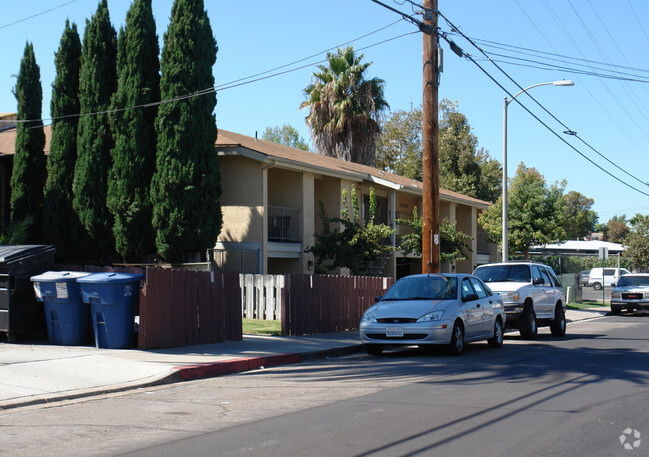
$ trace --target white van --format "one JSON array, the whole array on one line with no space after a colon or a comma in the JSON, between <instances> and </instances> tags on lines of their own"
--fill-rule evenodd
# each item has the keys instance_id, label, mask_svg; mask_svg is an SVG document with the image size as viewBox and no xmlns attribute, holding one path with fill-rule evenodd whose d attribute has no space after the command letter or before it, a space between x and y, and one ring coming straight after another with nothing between
<instances>
[{"instance_id":1,"label":"white van","mask_svg":"<svg viewBox=\"0 0 649 457\"><path fill-rule=\"evenodd\" d=\"M616 284L621 276L630 273L626 268L616 268L608 267L606 268L598 267L590 270L588 281L588 286L592 286L596 290L600 290L603 284L606 286L611 286L612 284Z\"/></svg>"}]
</instances>

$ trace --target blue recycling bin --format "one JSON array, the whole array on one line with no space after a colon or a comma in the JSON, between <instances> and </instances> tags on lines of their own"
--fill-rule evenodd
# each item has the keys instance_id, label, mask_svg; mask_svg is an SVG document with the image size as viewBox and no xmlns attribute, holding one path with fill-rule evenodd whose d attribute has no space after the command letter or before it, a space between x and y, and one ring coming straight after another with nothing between
<instances>
[{"instance_id":1,"label":"blue recycling bin","mask_svg":"<svg viewBox=\"0 0 649 457\"><path fill-rule=\"evenodd\" d=\"M135 306L138 302L139 298L140 281L145 278L143 274L120 273L97 273L77 279L81 292L83 302L90 304L90 311L96 346L98 348L130 348L133 344L134 334Z\"/></svg>"},{"instance_id":2,"label":"blue recycling bin","mask_svg":"<svg viewBox=\"0 0 649 457\"><path fill-rule=\"evenodd\" d=\"M76 279L89 275L89 273L64 271L48 271L42 274L31 277L37 301L43 302L47 329L50 344L61 345L82 345L87 343L90 323L90 314L88 305L83 303L81 293Z\"/></svg>"}]
</instances>

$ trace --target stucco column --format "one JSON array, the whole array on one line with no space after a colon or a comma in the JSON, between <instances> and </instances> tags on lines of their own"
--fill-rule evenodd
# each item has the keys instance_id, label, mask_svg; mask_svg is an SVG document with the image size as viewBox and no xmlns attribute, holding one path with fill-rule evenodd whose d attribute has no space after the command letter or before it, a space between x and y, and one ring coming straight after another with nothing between
<instances>
[{"instance_id":1,"label":"stucco column","mask_svg":"<svg viewBox=\"0 0 649 457\"><path fill-rule=\"evenodd\" d=\"M303 252L309 246L313 246L314 242L315 224L315 181L313 173L304 172L302 175L302 203L301 207L302 219L301 227L302 231L302 252L301 256L302 268L302 273L307 274L314 274L314 258L313 254Z\"/></svg>"},{"instance_id":2,"label":"stucco column","mask_svg":"<svg viewBox=\"0 0 649 457\"><path fill-rule=\"evenodd\" d=\"M262 194L262 220L263 218L262 227L262 248L261 257L262 274L267 274L268 270L268 167L262 167L261 171L262 187L263 191Z\"/></svg>"}]
</instances>

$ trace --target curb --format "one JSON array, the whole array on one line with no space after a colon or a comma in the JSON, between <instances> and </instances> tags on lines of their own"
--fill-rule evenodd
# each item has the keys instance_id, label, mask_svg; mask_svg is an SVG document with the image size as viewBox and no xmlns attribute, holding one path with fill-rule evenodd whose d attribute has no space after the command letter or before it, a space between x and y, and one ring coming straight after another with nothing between
<instances>
[{"instance_id":1,"label":"curb","mask_svg":"<svg viewBox=\"0 0 649 457\"><path fill-rule=\"evenodd\" d=\"M157 377L143 379L112 386L106 386L93 389L57 393L23 399L9 400L0 403L0 411L24 407L47 404L127 391L193 380L203 379L235 373L308 361L320 360L330 357L336 357L361 352L363 346L359 344L350 346L299 353L291 353L233 359L201 364L174 367L170 373L161 374Z\"/></svg>"},{"instance_id":2,"label":"curb","mask_svg":"<svg viewBox=\"0 0 649 457\"><path fill-rule=\"evenodd\" d=\"M362 351L362 345L358 344L350 346L300 353L291 353L235 359L209 363L175 367L183 381L202 379L263 368L272 367L322 359L330 357L337 357L357 353Z\"/></svg>"},{"instance_id":3,"label":"curb","mask_svg":"<svg viewBox=\"0 0 649 457\"><path fill-rule=\"evenodd\" d=\"M294 353L288 353L269 356L242 358L217 362L176 367L181 376L183 381L193 380L214 377L226 374L234 373L252 370L261 368L301 362L302 358L300 354Z\"/></svg>"}]
</instances>

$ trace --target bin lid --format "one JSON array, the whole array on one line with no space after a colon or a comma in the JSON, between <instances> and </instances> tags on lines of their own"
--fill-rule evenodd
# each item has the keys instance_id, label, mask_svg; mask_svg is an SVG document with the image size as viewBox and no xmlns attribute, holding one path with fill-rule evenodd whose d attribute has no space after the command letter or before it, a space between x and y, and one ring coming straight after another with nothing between
<instances>
[{"instance_id":1,"label":"bin lid","mask_svg":"<svg viewBox=\"0 0 649 457\"><path fill-rule=\"evenodd\" d=\"M55 254L55 247L52 245L0 245L0 263L9 263L21 260L26 257L48 254Z\"/></svg>"},{"instance_id":2,"label":"bin lid","mask_svg":"<svg viewBox=\"0 0 649 457\"><path fill-rule=\"evenodd\" d=\"M104 272L102 273L97 273L91 274L87 276L78 278L76 282L83 283L122 283L138 281L145 278L144 274L105 272Z\"/></svg>"},{"instance_id":3,"label":"bin lid","mask_svg":"<svg viewBox=\"0 0 649 457\"><path fill-rule=\"evenodd\" d=\"M67 271L48 271L39 275L33 276L30 278L32 282L57 283L60 282L75 282L79 278L87 276L91 274L87 272Z\"/></svg>"}]
</instances>

